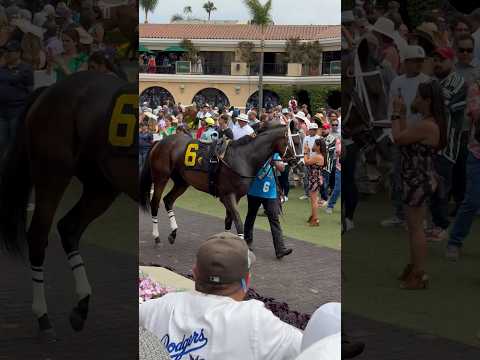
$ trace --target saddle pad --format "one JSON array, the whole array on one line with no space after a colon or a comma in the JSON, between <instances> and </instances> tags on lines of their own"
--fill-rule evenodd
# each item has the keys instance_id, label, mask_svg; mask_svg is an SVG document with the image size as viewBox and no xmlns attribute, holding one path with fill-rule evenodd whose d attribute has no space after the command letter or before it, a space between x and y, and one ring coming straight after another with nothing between
<instances>
[{"instance_id":1,"label":"saddle pad","mask_svg":"<svg viewBox=\"0 0 480 360\"><path fill-rule=\"evenodd\" d=\"M187 146L184 155L184 164L187 170L200 171L204 172L208 172L209 166L209 162L208 158L209 154L210 144L203 143L196 140L192 140Z\"/></svg>"},{"instance_id":2,"label":"saddle pad","mask_svg":"<svg viewBox=\"0 0 480 360\"><path fill-rule=\"evenodd\" d=\"M138 119L138 90L135 84L128 83L118 89L112 99L107 119L108 123L107 142L111 154L122 156L137 157L138 151L138 132L139 128Z\"/></svg>"}]
</instances>

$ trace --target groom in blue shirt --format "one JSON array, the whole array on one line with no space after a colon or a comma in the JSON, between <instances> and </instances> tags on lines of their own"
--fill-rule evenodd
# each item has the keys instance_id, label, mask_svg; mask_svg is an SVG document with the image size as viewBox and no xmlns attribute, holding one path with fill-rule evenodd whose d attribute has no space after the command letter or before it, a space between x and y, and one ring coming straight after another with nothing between
<instances>
[{"instance_id":1,"label":"groom in blue shirt","mask_svg":"<svg viewBox=\"0 0 480 360\"><path fill-rule=\"evenodd\" d=\"M258 172L251 184L247 195L248 203L248 210L244 227L246 243L251 247L253 240L253 230L254 224L260 205L262 205L268 218L270 225L276 256L279 260L287 255L291 254L293 250L285 247L282 231L279 219L279 213L280 211L275 173L276 169L283 173L285 166L279 154L275 153L272 158L267 161Z\"/></svg>"}]
</instances>

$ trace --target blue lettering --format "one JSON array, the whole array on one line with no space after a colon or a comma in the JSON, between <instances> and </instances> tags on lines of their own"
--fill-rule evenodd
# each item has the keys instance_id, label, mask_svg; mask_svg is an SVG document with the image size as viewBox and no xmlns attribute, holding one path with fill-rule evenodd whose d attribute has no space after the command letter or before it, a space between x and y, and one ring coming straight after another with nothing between
<instances>
[{"instance_id":1,"label":"blue lettering","mask_svg":"<svg viewBox=\"0 0 480 360\"><path fill-rule=\"evenodd\" d=\"M187 338L185 334L180 342L176 343L174 341L170 341L170 337L168 333L162 337L161 341L169 353L172 360L179 360L183 359L183 357L192 352L201 349L206 346L208 342L208 338L204 335L204 329L202 328L199 333L195 331Z\"/></svg>"}]
</instances>

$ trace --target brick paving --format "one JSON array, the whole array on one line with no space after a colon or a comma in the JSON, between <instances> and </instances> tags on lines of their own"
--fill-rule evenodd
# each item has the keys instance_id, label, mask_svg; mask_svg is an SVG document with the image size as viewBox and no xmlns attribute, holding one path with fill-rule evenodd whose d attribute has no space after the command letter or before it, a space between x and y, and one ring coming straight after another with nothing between
<instances>
[{"instance_id":1,"label":"brick paving","mask_svg":"<svg viewBox=\"0 0 480 360\"><path fill-rule=\"evenodd\" d=\"M130 255L124 255L90 245L83 246L81 250L93 291L89 315L83 332L76 333L71 329L68 319L70 311L76 300L72 275L58 239L51 239L49 247L45 274L47 303L49 310L49 316L55 327L59 341L52 344L39 344L37 336L37 325L31 310L31 291L30 272L28 266L13 260L0 256L1 271L0 282L0 360L18 360L121 359L135 359L138 353L138 298L137 281L138 271L135 259Z\"/></svg>"},{"instance_id":2,"label":"brick paving","mask_svg":"<svg viewBox=\"0 0 480 360\"><path fill-rule=\"evenodd\" d=\"M421 360L425 359L444 360L476 360L480 359L480 348L466 345L447 339L419 333L414 330L403 328L361 317L356 315L342 313L344 329L352 339L364 342L366 346L363 354L354 359L361 360L408 360L417 359Z\"/></svg>"},{"instance_id":3,"label":"brick paving","mask_svg":"<svg viewBox=\"0 0 480 360\"><path fill-rule=\"evenodd\" d=\"M80 249L93 292L87 321L82 332L76 334L70 326L68 318L71 310L76 302L73 277L58 235L52 229L46 254L45 275L45 290L50 318L55 328L59 341L52 344L39 344L37 334L37 322L31 310L32 295L29 265L6 257L0 252L0 360L73 360L100 359L105 360L136 359L138 355L138 258L135 251L127 251L136 248L137 206L134 202L122 196L113 205L106 214L93 223L84 234ZM69 209L78 198L81 190L79 183L74 181L67 191L57 213L57 219ZM92 245L104 243L104 248ZM120 248L124 251L114 251Z\"/></svg>"},{"instance_id":4,"label":"brick paving","mask_svg":"<svg viewBox=\"0 0 480 360\"><path fill-rule=\"evenodd\" d=\"M321 247L296 239L286 238L286 244L295 250L292 254L279 261L275 257L270 233L262 230L255 230L254 237L254 250L257 260L253 270L253 288L264 297L272 297L279 301L288 303L291 309L306 313L311 313L321 305L330 301L340 301L341 297L340 282L340 252L329 248ZM168 217L162 208L159 212L160 229L165 229L161 234L161 243L155 247L151 233L152 229L150 215L140 212L139 216L140 263L147 264L153 263L171 267L181 273L189 273L193 264L195 255L200 243L209 236L224 230L223 220L213 217L178 208L176 208L176 218L179 227L175 244L171 245L167 240L169 229Z\"/></svg>"}]
</instances>

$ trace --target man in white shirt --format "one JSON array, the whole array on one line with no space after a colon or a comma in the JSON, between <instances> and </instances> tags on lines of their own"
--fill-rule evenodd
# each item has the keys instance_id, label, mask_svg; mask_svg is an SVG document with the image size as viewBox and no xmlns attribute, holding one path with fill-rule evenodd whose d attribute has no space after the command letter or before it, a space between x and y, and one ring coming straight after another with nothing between
<instances>
[{"instance_id":1,"label":"man in white shirt","mask_svg":"<svg viewBox=\"0 0 480 360\"><path fill-rule=\"evenodd\" d=\"M201 359L210 360L220 359L237 360L292 360L300 353L302 338L301 331L282 321L265 308L262 302L255 300L244 301L250 281L250 268L255 256L249 250L245 241L236 235L229 233L221 233L211 237L200 246L193 269L196 291L171 293L159 298L141 304L139 310L139 326L143 327L159 337L173 360Z\"/></svg>"},{"instance_id":2,"label":"man in white shirt","mask_svg":"<svg viewBox=\"0 0 480 360\"><path fill-rule=\"evenodd\" d=\"M237 140L246 135L251 136L254 132L254 131L249 124L249 117L245 114L241 113L236 119L237 121L232 130L233 132L234 140Z\"/></svg>"},{"instance_id":3,"label":"man in white shirt","mask_svg":"<svg viewBox=\"0 0 480 360\"><path fill-rule=\"evenodd\" d=\"M405 61L404 63L405 73L394 78L391 84L390 88L388 110L388 119L391 118L393 111L393 99L397 96L402 96L405 102L406 108L406 119L409 124L414 123L420 119L420 114L412 114L411 109L411 105L417 93L418 84L431 80L429 76L421 72L425 57L425 52L420 46L414 45L408 45L405 51ZM401 172L400 155L397 145L392 147L393 165L391 194L395 215L390 218L382 221L381 225L385 227L399 226L403 226L405 218L401 196L401 180L400 176Z\"/></svg>"}]
</instances>

